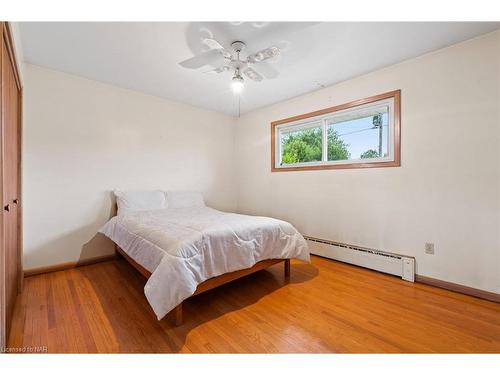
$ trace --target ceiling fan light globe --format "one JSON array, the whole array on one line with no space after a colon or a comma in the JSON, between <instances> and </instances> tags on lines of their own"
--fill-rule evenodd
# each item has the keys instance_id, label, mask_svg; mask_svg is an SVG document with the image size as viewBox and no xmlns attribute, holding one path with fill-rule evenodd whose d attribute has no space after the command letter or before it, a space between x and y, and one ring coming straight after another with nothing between
<instances>
[{"instance_id":1,"label":"ceiling fan light globe","mask_svg":"<svg viewBox=\"0 0 500 375\"><path fill-rule=\"evenodd\" d=\"M232 91L236 94L238 94L242 92L244 88L244 83L243 78L239 77L233 77L231 84Z\"/></svg>"}]
</instances>

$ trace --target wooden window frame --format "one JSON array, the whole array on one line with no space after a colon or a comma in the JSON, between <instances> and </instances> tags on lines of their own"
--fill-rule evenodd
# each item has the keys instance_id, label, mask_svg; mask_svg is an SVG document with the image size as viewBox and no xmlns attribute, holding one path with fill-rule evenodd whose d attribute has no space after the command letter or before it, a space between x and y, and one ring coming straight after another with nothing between
<instances>
[{"instance_id":1,"label":"wooden window frame","mask_svg":"<svg viewBox=\"0 0 500 375\"><path fill-rule=\"evenodd\" d=\"M271 125L271 172L284 172L310 170L337 169L372 168L393 167L399 167L401 163L401 90L396 90L343 104L312 112L272 122ZM354 163L350 162L333 164L318 164L309 166L285 167L276 167L276 127L285 124L334 113L340 111L380 101L387 99L393 99L394 103L393 110L394 114L393 141L393 160L376 162L358 162Z\"/></svg>"}]
</instances>

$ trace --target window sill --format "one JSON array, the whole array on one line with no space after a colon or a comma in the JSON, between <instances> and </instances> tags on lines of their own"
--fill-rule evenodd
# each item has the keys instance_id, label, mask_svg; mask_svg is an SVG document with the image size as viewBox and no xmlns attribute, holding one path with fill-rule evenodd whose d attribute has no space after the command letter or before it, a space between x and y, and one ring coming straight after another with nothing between
<instances>
[{"instance_id":1,"label":"window sill","mask_svg":"<svg viewBox=\"0 0 500 375\"><path fill-rule=\"evenodd\" d=\"M343 169L375 168L396 167L402 166L400 160L395 160L393 161L372 162L366 163L358 162L354 163L336 164L329 164L317 165L292 167L276 167L273 165L270 172L286 172L293 171L316 170Z\"/></svg>"}]
</instances>

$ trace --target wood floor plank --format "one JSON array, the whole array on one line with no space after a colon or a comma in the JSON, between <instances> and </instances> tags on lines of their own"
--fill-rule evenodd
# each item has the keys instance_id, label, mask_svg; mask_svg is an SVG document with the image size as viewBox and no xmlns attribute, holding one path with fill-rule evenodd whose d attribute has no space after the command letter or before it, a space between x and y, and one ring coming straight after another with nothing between
<instances>
[{"instance_id":1,"label":"wood floor plank","mask_svg":"<svg viewBox=\"0 0 500 375\"><path fill-rule=\"evenodd\" d=\"M49 352L164 353L382 353L500 353L500 304L495 303L424 285L406 282L394 277L318 257L312 257L312 265L293 261L290 280L283 279L282 265L277 265L187 300L184 305L184 325L176 327L171 315L158 322L144 295L145 279L122 259L27 278L22 295L18 298L9 342L10 347L33 346L47 346Z\"/></svg>"}]
</instances>

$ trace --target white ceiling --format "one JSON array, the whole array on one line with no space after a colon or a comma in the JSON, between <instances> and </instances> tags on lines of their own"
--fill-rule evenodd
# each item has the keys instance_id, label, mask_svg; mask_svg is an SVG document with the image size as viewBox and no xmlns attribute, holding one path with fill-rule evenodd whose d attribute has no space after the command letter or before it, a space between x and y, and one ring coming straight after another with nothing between
<instances>
[{"instance_id":1,"label":"white ceiling","mask_svg":"<svg viewBox=\"0 0 500 375\"><path fill-rule=\"evenodd\" d=\"M327 86L494 30L500 27L500 23L358 23L327 22L323 23L218 23L214 22L196 23L92 23L20 23L19 28L25 62L34 64L201 107L234 115L238 114L238 99L230 90L231 72L214 75L203 73L211 67L192 70L183 68L177 64L202 50L201 37L212 36L227 46L234 40L243 40L248 47L246 52L251 53L272 45L278 46L284 51L276 60L268 63L280 72L279 76L259 83L246 81L246 86L240 102L242 113Z\"/></svg>"}]
</instances>

